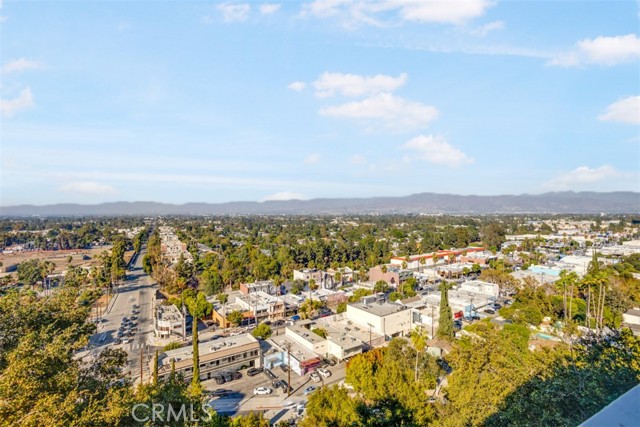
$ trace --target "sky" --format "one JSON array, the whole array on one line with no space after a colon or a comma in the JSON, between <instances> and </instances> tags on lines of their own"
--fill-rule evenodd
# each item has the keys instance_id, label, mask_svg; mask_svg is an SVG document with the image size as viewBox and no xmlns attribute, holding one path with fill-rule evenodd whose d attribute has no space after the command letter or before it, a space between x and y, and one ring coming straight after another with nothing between
<instances>
[{"instance_id":1,"label":"sky","mask_svg":"<svg viewBox=\"0 0 640 427\"><path fill-rule=\"evenodd\" d=\"M253 201L342 197L401 196L424 192L463 194L537 194L552 191L640 191L640 3L636 1L320 0L303 2L109 1L0 1L0 206L60 203L97 203L115 201L202 202Z\"/></svg>"}]
</instances>

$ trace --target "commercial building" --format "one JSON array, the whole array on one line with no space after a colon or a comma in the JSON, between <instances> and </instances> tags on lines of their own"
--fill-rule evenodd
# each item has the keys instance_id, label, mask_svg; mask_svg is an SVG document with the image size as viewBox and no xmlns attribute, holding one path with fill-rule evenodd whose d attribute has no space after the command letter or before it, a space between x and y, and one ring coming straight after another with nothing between
<instances>
[{"instance_id":1,"label":"commercial building","mask_svg":"<svg viewBox=\"0 0 640 427\"><path fill-rule=\"evenodd\" d=\"M261 366L261 354L260 345L256 338L249 334L227 337L200 343L198 348L199 352L199 358L200 380L206 380L212 378L216 373L235 371L244 366L255 367ZM171 364L175 361L175 373L183 375L186 381L190 381L193 376L193 354L192 345L178 349L167 351L159 355L158 368L158 377L163 380L167 379L171 373ZM153 371L153 359L149 363L150 371Z\"/></svg>"},{"instance_id":2,"label":"commercial building","mask_svg":"<svg viewBox=\"0 0 640 427\"><path fill-rule=\"evenodd\" d=\"M167 305L155 304L154 323L154 332L156 337L161 338L169 338L173 335L179 337L184 337L184 327L185 315L174 305Z\"/></svg>"},{"instance_id":3,"label":"commercial building","mask_svg":"<svg viewBox=\"0 0 640 427\"><path fill-rule=\"evenodd\" d=\"M409 333L411 329L411 311L404 305L379 300L376 296L367 296L358 302L347 304L346 316L348 320L361 325L370 326L372 330L385 336L392 337L403 336Z\"/></svg>"}]
</instances>

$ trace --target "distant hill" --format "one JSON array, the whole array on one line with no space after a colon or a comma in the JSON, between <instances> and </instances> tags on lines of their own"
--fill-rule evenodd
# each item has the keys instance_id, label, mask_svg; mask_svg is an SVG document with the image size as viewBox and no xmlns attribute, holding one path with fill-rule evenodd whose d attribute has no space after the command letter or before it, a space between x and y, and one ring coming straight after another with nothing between
<instances>
[{"instance_id":1,"label":"distant hill","mask_svg":"<svg viewBox=\"0 0 640 427\"><path fill-rule=\"evenodd\" d=\"M344 214L503 214L528 213L561 213L565 214L608 213L640 213L640 192L552 192L536 195L467 196L447 194L423 193L399 197L343 198L256 202L200 203L188 203L180 205L152 202L115 202L92 205L72 204L59 204L39 206L27 205L0 207L0 216L97 216L142 215L150 216L163 215L262 215L288 214L295 215L316 214L321 215Z\"/></svg>"}]
</instances>

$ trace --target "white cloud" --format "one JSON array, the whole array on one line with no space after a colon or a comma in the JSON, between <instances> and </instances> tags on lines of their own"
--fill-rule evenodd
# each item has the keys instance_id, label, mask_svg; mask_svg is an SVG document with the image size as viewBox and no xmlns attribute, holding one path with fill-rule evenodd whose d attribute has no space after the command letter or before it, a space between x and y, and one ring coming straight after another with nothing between
<instances>
[{"instance_id":1,"label":"white cloud","mask_svg":"<svg viewBox=\"0 0 640 427\"><path fill-rule=\"evenodd\" d=\"M546 189L557 190L586 189L595 190L594 185L609 182L619 186L623 180L633 179L634 173L626 173L619 171L610 165L603 165L596 168L591 168L587 166L581 166L569 172L563 173L547 182L543 185Z\"/></svg>"},{"instance_id":2,"label":"white cloud","mask_svg":"<svg viewBox=\"0 0 640 427\"><path fill-rule=\"evenodd\" d=\"M466 155L465 153L449 144L444 137L429 135L428 136L420 135L410 140L402 146L404 149L413 151L413 156L405 156L405 160L409 161L416 158L435 164L439 164L451 167L456 167L465 164L473 163L474 159Z\"/></svg>"},{"instance_id":3,"label":"white cloud","mask_svg":"<svg viewBox=\"0 0 640 427\"><path fill-rule=\"evenodd\" d=\"M266 3L261 5L260 5L259 9L262 14L267 15L273 14L281 8L281 4L273 3Z\"/></svg>"},{"instance_id":4,"label":"white cloud","mask_svg":"<svg viewBox=\"0 0 640 427\"><path fill-rule=\"evenodd\" d=\"M490 33L494 31L501 30L505 27L504 21L494 21L473 29L469 33L475 36L483 37Z\"/></svg>"},{"instance_id":5,"label":"white cloud","mask_svg":"<svg viewBox=\"0 0 640 427\"><path fill-rule=\"evenodd\" d=\"M609 121L626 123L631 124L640 124L640 96L630 96L630 97L620 100L608 106L606 112L598 117L600 121Z\"/></svg>"},{"instance_id":6,"label":"white cloud","mask_svg":"<svg viewBox=\"0 0 640 427\"><path fill-rule=\"evenodd\" d=\"M315 153L314 153L312 154L311 154L304 159L304 163L307 164L314 164L318 163L321 159L321 157L319 154Z\"/></svg>"},{"instance_id":7,"label":"white cloud","mask_svg":"<svg viewBox=\"0 0 640 427\"><path fill-rule=\"evenodd\" d=\"M557 66L568 67L577 66L587 64L593 64L609 66L640 60L640 40L634 33L622 36L615 36L611 37L603 36L596 37L595 39L586 39L578 42L575 50L571 52L560 55L552 59L548 64Z\"/></svg>"},{"instance_id":8,"label":"white cloud","mask_svg":"<svg viewBox=\"0 0 640 427\"><path fill-rule=\"evenodd\" d=\"M404 20L422 22L435 22L459 24L483 15L486 10L491 6L493 2L486 0L459 0L455 1L447 0L389 0L382 2L387 4L391 8L399 8L399 14Z\"/></svg>"},{"instance_id":9,"label":"white cloud","mask_svg":"<svg viewBox=\"0 0 640 427\"><path fill-rule=\"evenodd\" d=\"M250 4L237 4L223 3L216 6L216 7L223 15L224 22L230 23L233 22L239 22L246 21L248 17L250 10Z\"/></svg>"},{"instance_id":10,"label":"white cloud","mask_svg":"<svg viewBox=\"0 0 640 427\"><path fill-rule=\"evenodd\" d=\"M339 17L349 26L360 24L376 25L377 26L384 25L383 20L391 15L397 21L448 23L453 24L461 24L484 14L487 9L496 2L488 0L382 0L371 1L347 0L317 0L303 5L302 16L312 15L321 18Z\"/></svg>"},{"instance_id":11,"label":"white cloud","mask_svg":"<svg viewBox=\"0 0 640 427\"><path fill-rule=\"evenodd\" d=\"M289 191L284 191L282 192L278 192L274 194L265 197L262 201L277 201L298 200L305 200L306 196L300 193Z\"/></svg>"},{"instance_id":12,"label":"white cloud","mask_svg":"<svg viewBox=\"0 0 640 427\"><path fill-rule=\"evenodd\" d=\"M58 188L58 191L63 192L77 193L81 194L90 195L105 195L116 194L117 192L114 187L105 184L101 184L96 182L86 181L77 181L75 182L71 182L63 185Z\"/></svg>"},{"instance_id":13,"label":"white cloud","mask_svg":"<svg viewBox=\"0 0 640 427\"><path fill-rule=\"evenodd\" d=\"M0 109L1 115L9 118L14 116L18 112L26 109L31 108L35 105L34 102L32 93L29 87L24 88L17 97L12 99L4 99L0 100Z\"/></svg>"},{"instance_id":14,"label":"white cloud","mask_svg":"<svg viewBox=\"0 0 640 427\"><path fill-rule=\"evenodd\" d=\"M363 165L367 164L367 159L362 155L357 154L352 156L351 157L349 160L351 164L358 165Z\"/></svg>"},{"instance_id":15,"label":"white cloud","mask_svg":"<svg viewBox=\"0 0 640 427\"><path fill-rule=\"evenodd\" d=\"M287 88L298 92L304 90L304 89L306 85L304 82L300 81L295 81L288 85Z\"/></svg>"},{"instance_id":16,"label":"white cloud","mask_svg":"<svg viewBox=\"0 0 640 427\"><path fill-rule=\"evenodd\" d=\"M2 66L1 71L4 74L42 68L42 64L38 62L29 60L25 58L21 58L9 61Z\"/></svg>"},{"instance_id":17,"label":"white cloud","mask_svg":"<svg viewBox=\"0 0 640 427\"><path fill-rule=\"evenodd\" d=\"M362 100L351 102L335 106L331 106L320 108L319 114L325 116L338 117L356 119L371 119L383 121L389 128L393 128L399 130L410 128L420 128L425 126L439 115L436 107L425 105L419 102L409 101L400 97L396 97L388 93L382 93Z\"/></svg>"},{"instance_id":18,"label":"white cloud","mask_svg":"<svg viewBox=\"0 0 640 427\"><path fill-rule=\"evenodd\" d=\"M407 79L407 74L403 73L396 77L380 74L372 76L365 76L353 74L347 74L324 72L313 84L316 90L316 96L323 98L333 96L336 92L344 96L353 97L372 95L385 92L392 92L406 83Z\"/></svg>"}]
</instances>

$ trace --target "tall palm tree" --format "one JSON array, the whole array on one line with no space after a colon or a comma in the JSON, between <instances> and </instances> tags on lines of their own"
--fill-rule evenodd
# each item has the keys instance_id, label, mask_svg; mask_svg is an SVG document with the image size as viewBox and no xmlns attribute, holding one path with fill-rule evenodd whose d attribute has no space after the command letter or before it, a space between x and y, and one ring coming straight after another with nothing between
<instances>
[{"instance_id":1,"label":"tall palm tree","mask_svg":"<svg viewBox=\"0 0 640 427\"><path fill-rule=\"evenodd\" d=\"M415 369L415 381L418 382L418 362L420 353L426 348L427 344L427 335L425 331L421 328L417 328L411 331L410 338L413 345L416 350Z\"/></svg>"}]
</instances>

